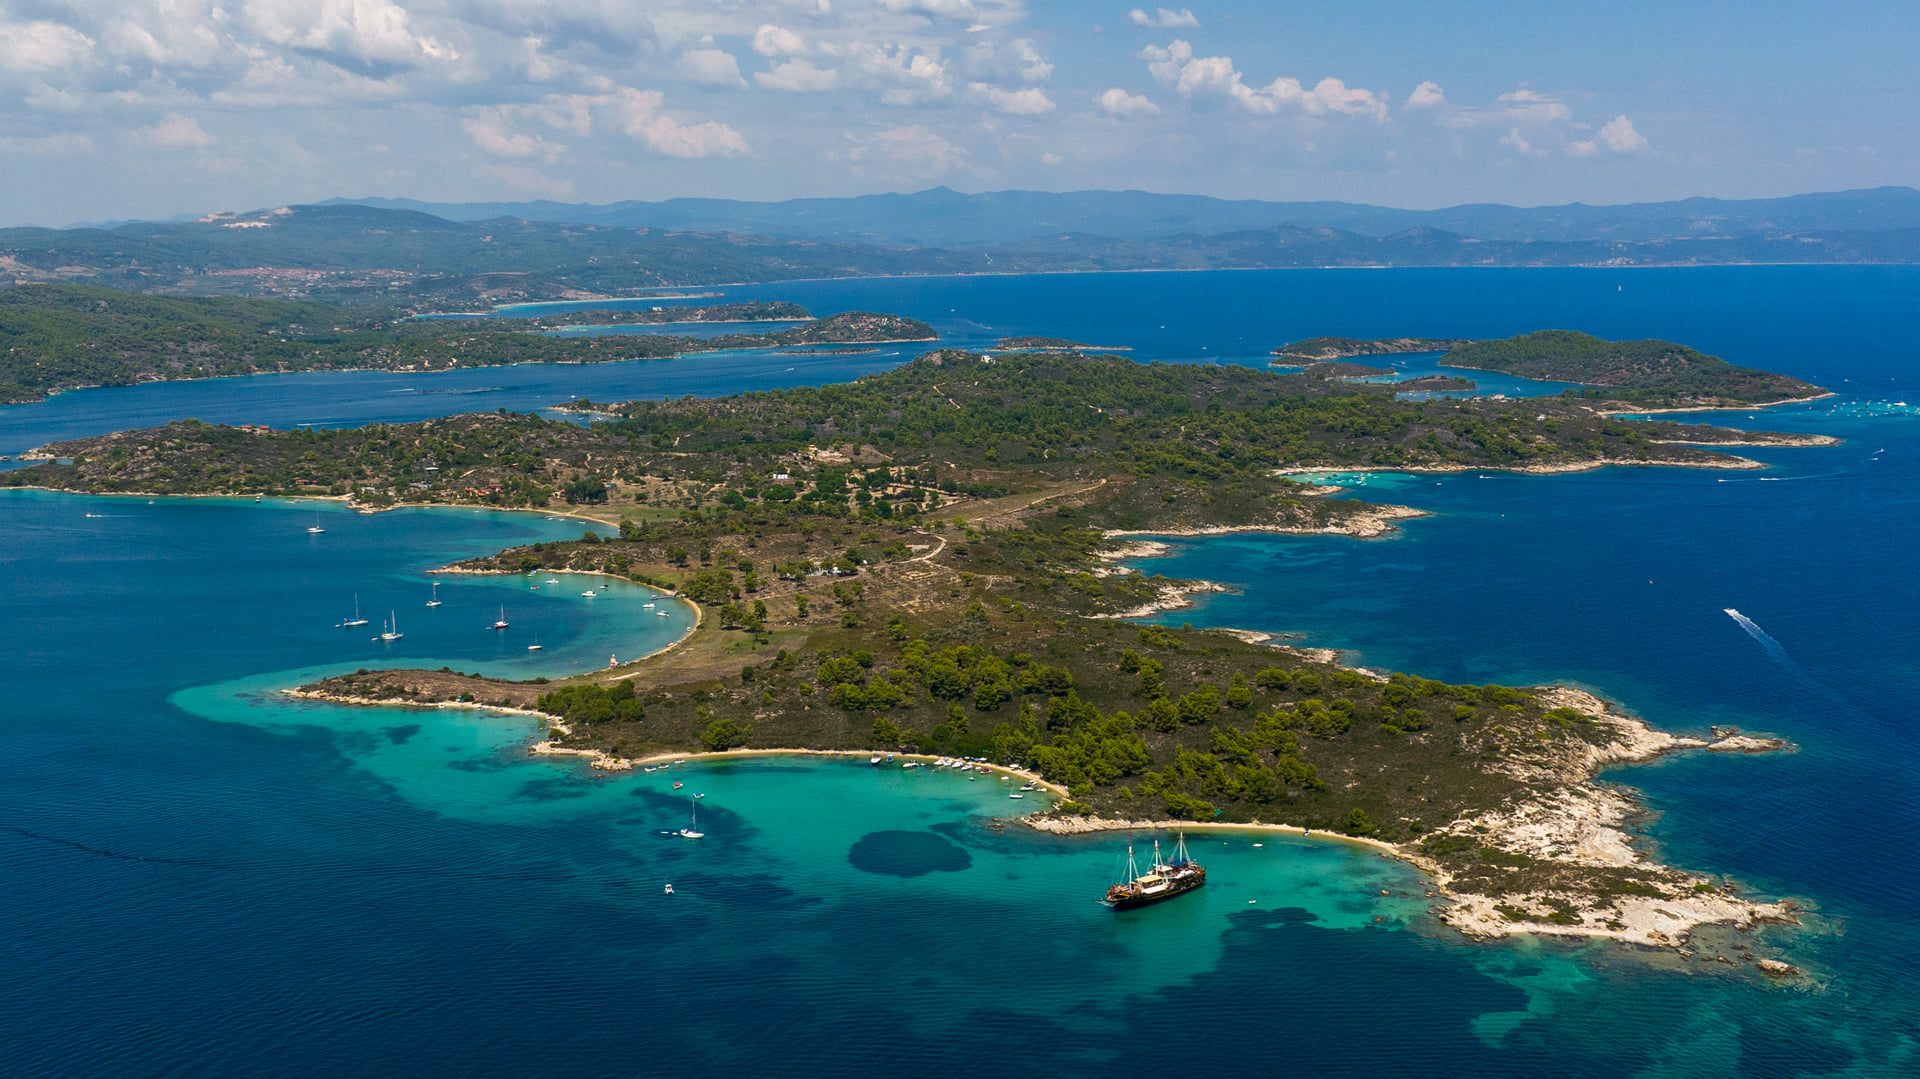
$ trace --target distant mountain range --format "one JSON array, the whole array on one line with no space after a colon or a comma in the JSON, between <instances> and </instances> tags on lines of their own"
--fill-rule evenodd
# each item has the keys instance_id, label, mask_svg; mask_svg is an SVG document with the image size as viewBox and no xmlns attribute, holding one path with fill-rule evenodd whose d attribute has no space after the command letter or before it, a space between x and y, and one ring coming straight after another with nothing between
<instances>
[{"instance_id":1,"label":"distant mountain range","mask_svg":"<svg viewBox=\"0 0 1920 1079\"><path fill-rule=\"evenodd\" d=\"M1611 206L1569 205L1527 208L1477 203L1436 210L1408 210L1340 202L1273 202L1129 191L1032 192L1012 191L963 194L941 187L915 193L761 202L692 198L593 205L544 201L511 203L433 203L402 199L337 199L330 202L427 213L453 221L480 221L500 218L924 247L981 247L1019 244L1066 234L1136 241L1278 228L1331 228L1375 239L1422 228L1485 241L1528 242L1612 241L1633 243L1822 232L1920 229L1920 189L1893 187L1748 200L1702 198Z\"/></svg>"},{"instance_id":2,"label":"distant mountain range","mask_svg":"<svg viewBox=\"0 0 1920 1079\"><path fill-rule=\"evenodd\" d=\"M320 299L424 311L468 310L498 303L629 295L640 289L851 276L1330 267L1494 267L1920 263L1920 190L1886 188L1751 201L1700 199L1632 206L1523 208L1484 205L1414 212L1340 203L1265 203L1129 192L959 194L942 188L916 194L764 203L688 199L594 207L550 203L441 205L383 200L343 201L102 228L0 228L0 285L48 280L94 284L134 291Z\"/></svg>"}]
</instances>

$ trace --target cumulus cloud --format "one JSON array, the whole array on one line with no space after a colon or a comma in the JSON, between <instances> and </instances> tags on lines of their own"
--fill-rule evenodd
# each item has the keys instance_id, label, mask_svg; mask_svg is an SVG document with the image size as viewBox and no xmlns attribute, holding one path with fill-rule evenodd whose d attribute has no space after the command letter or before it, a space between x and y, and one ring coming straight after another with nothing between
<instances>
[{"instance_id":1,"label":"cumulus cloud","mask_svg":"<svg viewBox=\"0 0 1920 1079\"><path fill-rule=\"evenodd\" d=\"M662 111L664 96L658 91L643 91L628 87L621 89L613 104L621 117L621 125L625 133L660 153L682 158L697 158L735 156L750 152L744 136L731 126L714 121L685 124Z\"/></svg>"},{"instance_id":2,"label":"cumulus cloud","mask_svg":"<svg viewBox=\"0 0 1920 1079\"><path fill-rule=\"evenodd\" d=\"M63 70L79 65L89 57L95 41L72 27L59 23L41 20L19 25L0 25L0 69L24 73L39 73Z\"/></svg>"},{"instance_id":3,"label":"cumulus cloud","mask_svg":"<svg viewBox=\"0 0 1920 1079\"><path fill-rule=\"evenodd\" d=\"M721 87L744 88L747 84L740 72L737 59L730 53L717 48L685 49L675 65L676 73L691 82Z\"/></svg>"},{"instance_id":4,"label":"cumulus cloud","mask_svg":"<svg viewBox=\"0 0 1920 1079\"><path fill-rule=\"evenodd\" d=\"M1145 10L1137 8L1130 11L1128 17L1134 26L1157 28L1197 28L1201 23L1189 8L1184 7L1176 11L1161 6L1150 16Z\"/></svg>"},{"instance_id":5,"label":"cumulus cloud","mask_svg":"<svg viewBox=\"0 0 1920 1079\"><path fill-rule=\"evenodd\" d=\"M755 73L755 81L765 88L793 93L821 92L833 89L839 85L839 73L832 69L821 69L808 60L798 59L775 65L768 71Z\"/></svg>"},{"instance_id":6,"label":"cumulus cloud","mask_svg":"<svg viewBox=\"0 0 1920 1079\"><path fill-rule=\"evenodd\" d=\"M751 47L755 52L768 57L798 54L806 50L806 42L798 33L772 24L763 24L755 32L751 40Z\"/></svg>"},{"instance_id":7,"label":"cumulus cloud","mask_svg":"<svg viewBox=\"0 0 1920 1079\"><path fill-rule=\"evenodd\" d=\"M1102 110L1110 115L1125 117L1154 114L1160 111L1158 106L1145 96L1132 94L1120 88L1110 88L1099 95L1096 100Z\"/></svg>"},{"instance_id":8,"label":"cumulus cloud","mask_svg":"<svg viewBox=\"0 0 1920 1079\"><path fill-rule=\"evenodd\" d=\"M1183 98L1219 96L1257 115L1273 115L1285 110L1316 116L1331 113L1369 117L1382 123L1388 114L1386 100L1371 90L1348 87L1340 78L1325 78L1308 90L1297 78L1281 77L1262 87L1249 87L1229 56L1196 57L1189 42L1177 38L1166 47L1149 46L1140 53L1154 79L1174 89Z\"/></svg>"},{"instance_id":9,"label":"cumulus cloud","mask_svg":"<svg viewBox=\"0 0 1920 1079\"><path fill-rule=\"evenodd\" d=\"M1635 129L1633 125L1625 115L1619 115L1601 127L1598 138L1611 150L1618 152L1631 152L1649 149L1648 140Z\"/></svg>"},{"instance_id":10,"label":"cumulus cloud","mask_svg":"<svg viewBox=\"0 0 1920 1079\"><path fill-rule=\"evenodd\" d=\"M194 118L176 112L165 115L153 128L144 129L138 133L139 139L146 144L169 149L192 149L210 146L215 141L214 137L204 131Z\"/></svg>"},{"instance_id":11,"label":"cumulus cloud","mask_svg":"<svg viewBox=\"0 0 1920 1079\"><path fill-rule=\"evenodd\" d=\"M1040 115L1053 111L1056 105L1040 88L1032 87L1016 90L1010 90L983 84L977 84L969 88L981 95L997 110L1010 115Z\"/></svg>"},{"instance_id":12,"label":"cumulus cloud","mask_svg":"<svg viewBox=\"0 0 1920 1079\"><path fill-rule=\"evenodd\" d=\"M937 177L965 164L968 153L923 125L914 124L890 127L861 142L845 155L848 160L864 166L873 166L888 176L918 179Z\"/></svg>"},{"instance_id":13,"label":"cumulus cloud","mask_svg":"<svg viewBox=\"0 0 1920 1079\"><path fill-rule=\"evenodd\" d=\"M238 6L237 17L266 42L362 63L410 64L430 60L458 60L458 51L430 36L414 32L409 11L387 0L247 0Z\"/></svg>"},{"instance_id":14,"label":"cumulus cloud","mask_svg":"<svg viewBox=\"0 0 1920 1079\"><path fill-rule=\"evenodd\" d=\"M550 164L560 161L568 147L532 135L511 130L511 122L505 109L485 107L462 119L461 126L476 147L489 156L508 159L542 158Z\"/></svg>"},{"instance_id":15,"label":"cumulus cloud","mask_svg":"<svg viewBox=\"0 0 1920 1079\"><path fill-rule=\"evenodd\" d=\"M1546 151L1535 148L1516 126L1498 140L1498 145L1512 149L1516 154L1534 157L1544 156Z\"/></svg>"},{"instance_id":16,"label":"cumulus cloud","mask_svg":"<svg viewBox=\"0 0 1920 1079\"><path fill-rule=\"evenodd\" d=\"M1427 109L1445 107L1447 102L1441 87L1429 79L1420 83L1409 95L1404 106L1410 109Z\"/></svg>"}]
</instances>

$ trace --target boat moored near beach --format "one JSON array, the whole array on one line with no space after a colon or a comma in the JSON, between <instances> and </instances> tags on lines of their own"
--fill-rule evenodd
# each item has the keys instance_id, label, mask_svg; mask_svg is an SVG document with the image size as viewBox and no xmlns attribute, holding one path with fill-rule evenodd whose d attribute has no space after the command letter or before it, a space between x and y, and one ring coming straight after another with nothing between
<instances>
[{"instance_id":1,"label":"boat moored near beach","mask_svg":"<svg viewBox=\"0 0 1920 1079\"><path fill-rule=\"evenodd\" d=\"M1206 870L1190 857L1182 833L1177 839L1175 851L1170 861L1162 861L1158 839L1154 844L1153 860L1146 874L1139 873L1131 843L1128 848L1128 880L1110 887L1101 901L1115 911L1150 905L1196 889L1205 883Z\"/></svg>"}]
</instances>

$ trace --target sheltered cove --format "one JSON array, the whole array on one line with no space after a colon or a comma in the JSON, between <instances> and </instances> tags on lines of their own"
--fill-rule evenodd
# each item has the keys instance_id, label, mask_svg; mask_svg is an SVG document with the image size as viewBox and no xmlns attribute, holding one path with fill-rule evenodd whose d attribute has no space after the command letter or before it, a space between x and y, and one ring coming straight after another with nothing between
<instances>
[{"instance_id":1,"label":"sheltered cove","mask_svg":"<svg viewBox=\"0 0 1920 1079\"><path fill-rule=\"evenodd\" d=\"M447 568L462 572L604 572L675 591L702 610L689 636L619 670L538 686L436 672L398 671L332 678L294 693L347 703L503 705L550 717L541 755L579 756L605 772L660 755L690 759L703 723L765 751L892 752L992 741L994 759L1027 760L1075 800L1035 826L1073 832L1156 820L1212 828L1213 796L1246 828L1290 810L1316 832L1343 831L1428 870L1456 904L1441 918L1473 934L1558 933L1679 947L1697 924L1786 918L1791 908L1728 897L1725 886L1640 858L1619 828L1633 803L1592 783L1598 768L1685 748L1770 749L1765 743L1673 739L1570 690L1460 686L1336 667L1315 650L1269 647L1249 634L1115 625L1216 586L1116 572L1111 559L1153 553L1142 537L1251 532L1379 536L1422 511L1326 498L1331 489L1288 483L1275 470L1557 470L1613 463L1757 467L1692 445L1812 445L1810 438L1593 420L1591 411L1528 402L1404 405L1374 387L1333 387L1245 369L1159 367L1079 354L1001 356L933 353L895 371L838 387L622 406L610 423L589 430L518 417L475 417L297 436L182 425L73 444L70 466L44 465L9 476L14 485L139 487L161 462L194 462L196 475L312 445L375 478L403 474L410 454L465 437L497 491L588 490L587 460L605 478L594 497L631 503L580 514L618 527L618 537L519 548ZM648 684L645 720L580 737L539 698L566 687L603 687L609 679ZM1389 434L1353 434L1329 421L1303 442L1288 432L1295 416L1390 420ZM992 442L896 435L971 424L995 433ZM1401 455L1433 443L1446 449L1439 460L1364 464L1351 454ZM998 429L1008 401L1029 403L1046 427ZM1425 798L1373 776L1407 777L1451 768ZM1261 448L1267 437L1295 439L1275 453ZM1216 685L1232 675L1225 710ZM1447 429L1452 445L1420 432Z\"/></svg>"}]
</instances>

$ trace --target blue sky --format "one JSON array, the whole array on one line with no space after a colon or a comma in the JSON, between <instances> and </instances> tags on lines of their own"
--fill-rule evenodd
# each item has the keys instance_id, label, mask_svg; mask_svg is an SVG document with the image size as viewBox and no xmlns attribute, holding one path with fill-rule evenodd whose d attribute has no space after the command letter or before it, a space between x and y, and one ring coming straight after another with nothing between
<instances>
[{"instance_id":1,"label":"blue sky","mask_svg":"<svg viewBox=\"0 0 1920 1079\"><path fill-rule=\"evenodd\" d=\"M346 194L456 201L537 198L600 202L696 195L764 199L914 190L942 183L960 190L1124 188L1283 200L1336 199L1422 208L1481 201L1523 204L1640 201L1700 195L1747 197L1916 182L1920 96L1909 52L1920 37L1920 5L1881 3L1203 3L1170 7L1030 0L0 0L0 223L46 223L252 208Z\"/></svg>"}]
</instances>

